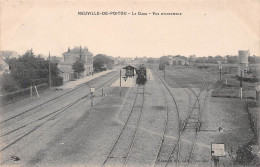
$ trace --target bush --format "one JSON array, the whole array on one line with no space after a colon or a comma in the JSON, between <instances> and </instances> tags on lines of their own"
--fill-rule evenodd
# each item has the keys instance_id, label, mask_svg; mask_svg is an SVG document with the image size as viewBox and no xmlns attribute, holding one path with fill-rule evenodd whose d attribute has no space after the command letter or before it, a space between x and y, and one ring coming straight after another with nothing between
<instances>
[{"instance_id":1,"label":"bush","mask_svg":"<svg viewBox=\"0 0 260 167\"><path fill-rule=\"evenodd\" d=\"M251 163L251 161L257 156L253 154L252 151L253 150L252 147L253 143L251 142L249 142L247 143L241 147L240 146L236 152L237 156L236 157L236 162L239 164L246 165L250 163Z\"/></svg>"},{"instance_id":2,"label":"bush","mask_svg":"<svg viewBox=\"0 0 260 167\"><path fill-rule=\"evenodd\" d=\"M9 74L3 74L3 75L0 80L1 90L1 92L6 93L15 91L19 89L18 85L16 83L13 79L13 77Z\"/></svg>"},{"instance_id":3,"label":"bush","mask_svg":"<svg viewBox=\"0 0 260 167\"><path fill-rule=\"evenodd\" d=\"M25 88L27 89L24 89L13 92L6 94L2 97L2 103L4 104L15 100L19 98L20 97L26 97L30 95L30 88Z\"/></svg>"},{"instance_id":4,"label":"bush","mask_svg":"<svg viewBox=\"0 0 260 167\"><path fill-rule=\"evenodd\" d=\"M39 85L44 83L48 83L49 79L47 78L38 78L40 79L35 79L33 80L32 85Z\"/></svg>"},{"instance_id":5,"label":"bush","mask_svg":"<svg viewBox=\"0 0 260 167\"><path fill-rule=\"evenodd\" d=\"M63 78L61 77L53 77L52 80L52 86L62 86L63 84Z\"/></svg>"}]
</instances>

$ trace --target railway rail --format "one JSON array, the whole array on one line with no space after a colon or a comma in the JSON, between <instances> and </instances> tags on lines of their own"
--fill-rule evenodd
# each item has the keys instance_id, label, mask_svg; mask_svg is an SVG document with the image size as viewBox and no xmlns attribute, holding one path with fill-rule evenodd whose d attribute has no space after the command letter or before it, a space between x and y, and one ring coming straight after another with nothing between
<instances>
[{"instance_id":1,"label":"railway rail","mask_svg":"<svg viewBox=\"0 0 260 167\"><path fill-rule=\"evenodd\" d=\"M88 86L93 85L93 81L97 81L98 79L99 78L94 78L94 79L86 83L80 85L75 88L64 93L44 102L31 108L27 109L24 111L18 114L12 116L0 122L0 125L3 126L3 124L22 115L23 115L31 111L39 108L40 107L48 106L54 104L55 100L59 100L62 97L66 95L70 95L68 94L73 93L81 88L85 86ZM116 75L111 78L114 78L119 75ZM43 109L45 108L43 108L37 111L38 112ZM109 75L108 73L107 75Z\"/></svg>"},{"instance_id":2,"label":"railway rail","mask_svg":"<svg viewBox=\"0 0 260 167\"><path fill-rule=\"evenodd\" d=\"M200 89L198 94L192 89L190 88L189 87L187 91L185 87L184 91L185 90L189 97L190 101L189 103L191 103L191 95L195 96L195 101L189 109L188 113L179 131L179 134L176 142L173 148L171 148L171 152L164 166L168 166L172 161L172 157L175 155L176 157L174 161L176 162L176 166L178 166L179 165L181 149L181 139L184 135L186 131L188 125L192 123L196 125L190 126L195 130L194 134L194 138L192 142L191 148L188 154L188 160L186 166L188 166L191 162L192 157L194 150L197 136L199 129L201 125L201 111L200 96L204 89ZM155 73L171 95L174 102L177 107L177 104L174 96L166 83L159 74L155 71ZM178 114L178 119L180 123L180 121L179 110L177 110ZM154 167L156 163L159 163L158 159L158 155L156 161L154 165ZM161 145L158 154L159 155L161 150L162 144ZM194 119L196 115L196 119L194 121ZM207 98L205 97L204 101ZM191 92L191 94L189 93L187 92ZM191 133L190 131L189 134Z\"/></svg>"},{"instance_id":3,"label":"railway rail","mask_svg":"<svg viewBox=\"0 0 260 167\"><path fill-rule=\"evenodd\" d=\"M90 93L87 93L87 94L64 106L54 111L51 111L50 113L42 115L41 117L31 121L31 122L25 124L19 125L15 128L3 133L0 137L2 139L9 136L9 135L14 134L14 132L18 133L18 131L21 131L21 133L19 137L11 140L7 145L2 146L2 147L0 151L1 153L16 143L36 130L41 127L48 122L56 118L70 108L74 106L83 100L87 100L91 99L86 97L89 97ZM27 110L22 113L28 112L38 107L43 105L47 105L51 100L57 99L74 91L75 91L75 89L74 89L59 96L54 98L54 99L50 100L30 109ZM115 79L119 75L116 75L111 78L110 76L109 79L97 86L95 89L98 90ZM21 115L22 114L18 114L14 116L6 120L14 119L12 118L17 117ZM83 84L76 88L76 90L80 88L87 85L88 84ZM29 128L23 131L21 130L25 128ZM37 125L32 125L35 124Z\"/></svg>"},{"instance_id":4,"label":"railway rail","mask_svg":"<svg viewBox=\"0 0 260 167\"><path fill-rule=\"evenodd\" d=\"M162 151L162 148L165 140L167 128L169 121L169 111L167 106L166 120L164 126L164 128L162 138L160 143L159 150L156 157L155 161L153 165L154 166L160 162L160 158L159 158ZM174 96L165 82L159 75L157 72L155 72L157 76L163 84L172 98L173 101L175 105L177 113L177 117L179 123L180 121L179 110L176 100ZM162 87L160 87L162 91L163 91Z\"/></svg>"},{"instance_id":5,"label":"railway rail","mask_svg":"<svg viewBox=\"0 0 260 167\"><path fill-rule=\"evenodd\" d=\"M115 159L123 159L122 166L126 166L129 156L134 144L138 129L142 114L143 107L144 101L144 97L145 85L138 85L136 94L133 105L127 118L115 141L109 151L105 158L104 162L102 163L102 167L107 165L109 164L112 158L112 163L113 163ZM131 135L132 137L131 139L128 147L126 151L125 149L123 155L114 155L117 154L115 149L120 148L120 139L123 138L123 134L127 132L128 131L127 128L129 123L130 125L130 121L134 112L137 112L139 114L137 119L136 126L135 126L133 134ZM126 141L122 141L125 143L123 143L124 147L126 145Z\"/></svg>"}]
</instances>

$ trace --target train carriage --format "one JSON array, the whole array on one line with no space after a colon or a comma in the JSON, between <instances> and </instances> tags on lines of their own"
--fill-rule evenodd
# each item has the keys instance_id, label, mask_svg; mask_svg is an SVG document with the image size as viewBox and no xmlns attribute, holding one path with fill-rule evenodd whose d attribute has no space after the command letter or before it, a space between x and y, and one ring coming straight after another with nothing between
<instances>
[{"instance_id":1,"label":"train carriage","mask_svg":"<svg viewBox=\"0 0 260 167\"><path fill-rule=\"evenodd\" d=\"M138 71L138 76L136 82L138 84L145 84L147 80L146 75L146 68L144 64L142 64L138 67L140 68L136 71Z\"/></svg>"}]
</instances>

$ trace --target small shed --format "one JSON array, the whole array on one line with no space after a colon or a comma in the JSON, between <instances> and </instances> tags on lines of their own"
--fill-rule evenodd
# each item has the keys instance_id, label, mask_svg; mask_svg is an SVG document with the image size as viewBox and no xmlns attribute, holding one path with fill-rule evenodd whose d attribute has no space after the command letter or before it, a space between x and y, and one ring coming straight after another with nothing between
<instances>
[{"instance_id":1,"label":"small shed","mask_svg":"<svg viewBox=\"0 0 260 167\"><path fill-rule=\"evenodd\" d=\"M138 69L136 69L136 68L130 65L127 66L122 69L125 69L126 70L125 75L128 77L133 77L135 73L133 72Z\"/></svg>"}]
</instances>

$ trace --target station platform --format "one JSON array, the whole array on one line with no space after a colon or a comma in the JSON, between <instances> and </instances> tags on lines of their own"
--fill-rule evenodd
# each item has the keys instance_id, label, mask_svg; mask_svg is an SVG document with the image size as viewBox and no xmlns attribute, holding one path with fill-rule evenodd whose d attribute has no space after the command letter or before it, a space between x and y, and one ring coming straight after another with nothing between
<instances>
[{"instance_id":1,"label":"station platform","mask_svg":"<svg viewBox=\"0 0 260 167\"><path fill-rule=\"evenodd\" d=\"M64 89L62 90L68 89L72 89L78 86L79 85L94 79L106 74L116 70L117 69L112 69L114 70L109 70L100 72L95 74L91 76L87 76L83 78L78 79L74 81L70 81L66 82L61 86L59 87L55 87L58 89Z\"/></svg>"}]
</instances>

